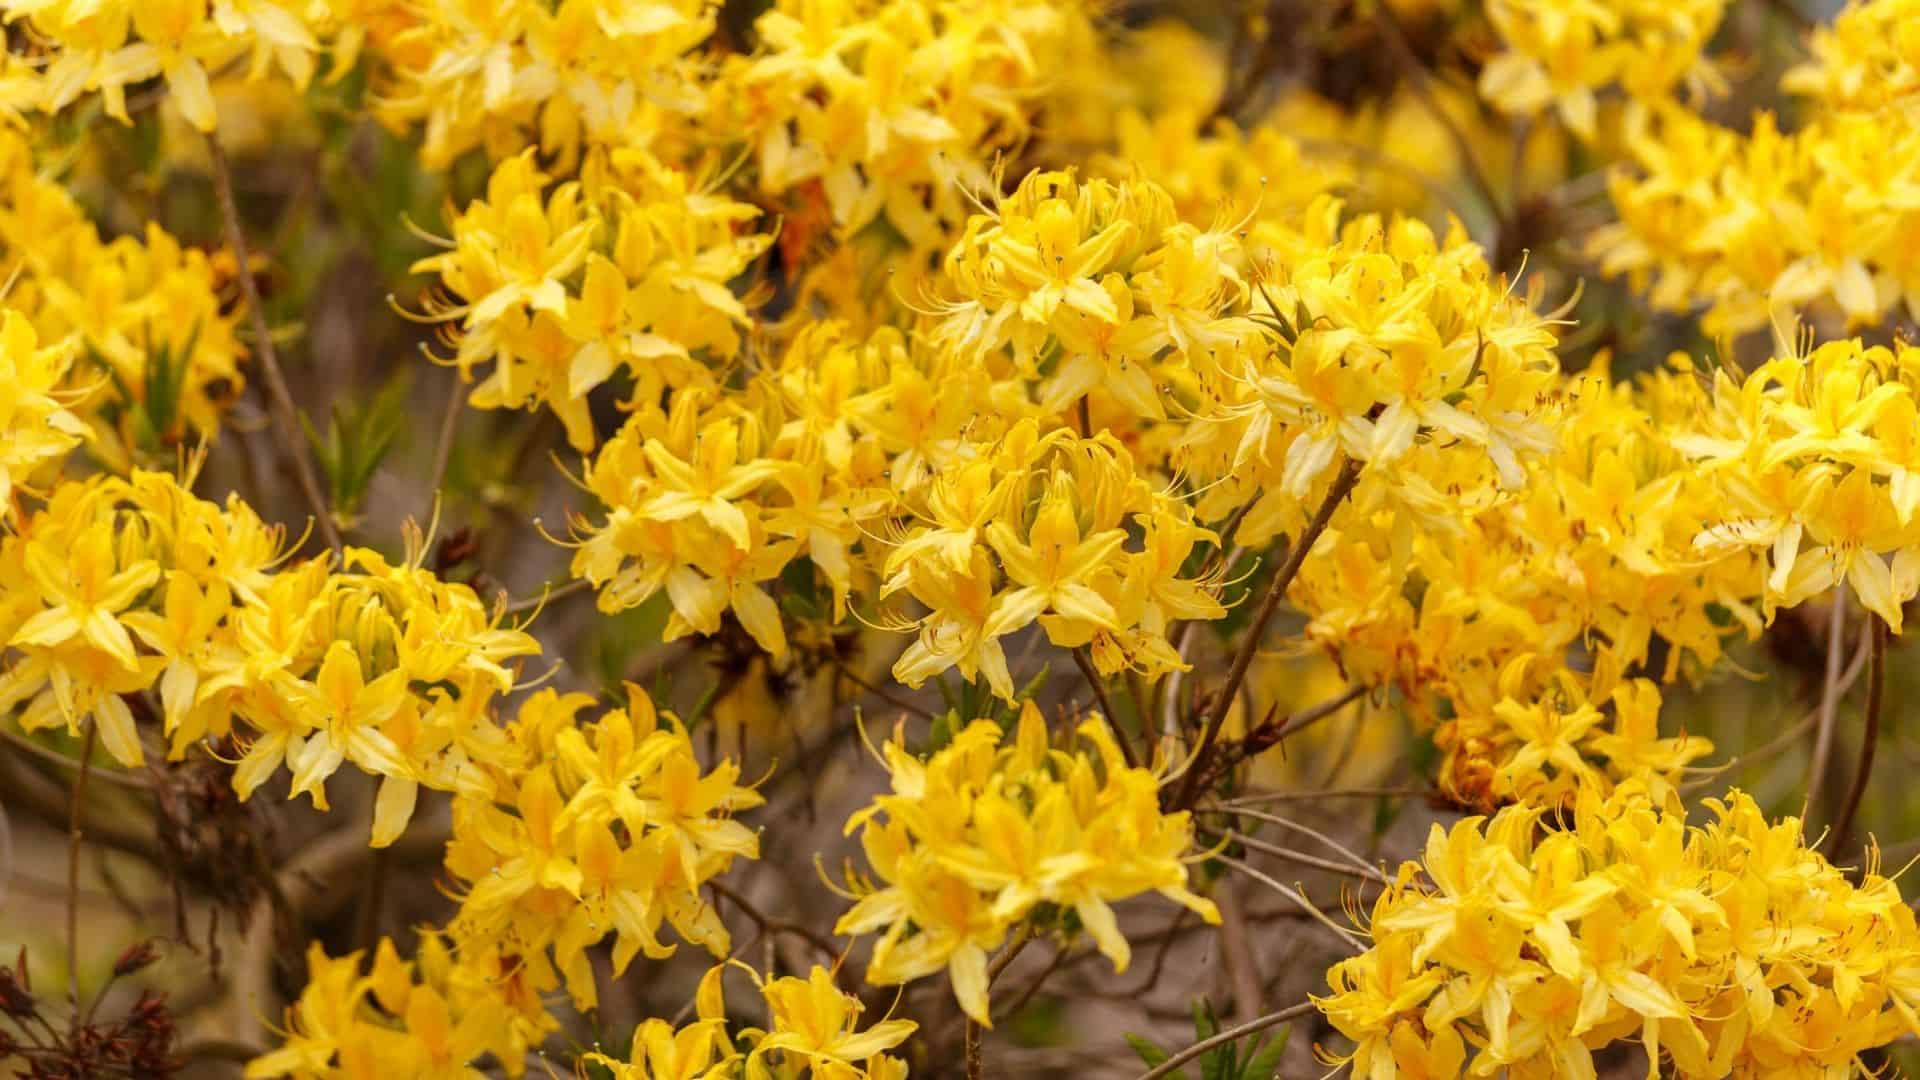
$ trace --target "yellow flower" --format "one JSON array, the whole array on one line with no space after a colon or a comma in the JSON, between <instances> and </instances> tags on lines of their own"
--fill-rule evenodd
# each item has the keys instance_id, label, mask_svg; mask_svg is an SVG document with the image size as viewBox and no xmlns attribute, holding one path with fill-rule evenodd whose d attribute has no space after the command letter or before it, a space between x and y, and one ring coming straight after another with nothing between
<instances>
[{"instance_id":1,"label":"yellow flower","mask_svg":"<svg viewBox=\"0 0 1920 1080\"><path fill-rule=\"evenodd\" d=\"M24 490L32 475L54 463L83 442L88 430L69 409L59 390L74 351L68 342L40 348L33 327L18 311L7 310L0 325L0 435L5 435L0 454L0 522L12 518L17 490Z\"/></svg>"},{"instance_id":2,"label":"yellow flower","mask_svg":"<svg viewBox=\"0 0 1920 1080\"><path fill-rule=\"evenodd\" d=\"M976 720L923 763L909 755L899 734L884 749L894 788L848 820L847 831L860 830L869 863L884 886L862 895L836 926L836 933L862 934L884 929L866 974L870 982L893 985L946 969L959 1004L975 1021L991 1026L987 997L987 956L1042 903L1072 909L1116 970L1125 971L1131 952L1109 904L1153 890L1217 922L1215 906L1186 888L1193 828L1187 813L1162 814L1155 774L1126 765L1103 719L1082 722L1076 733L1087 749L1053 750L1040 710L1030 700L1023 705L1014 743L1005 747L997 725Z\"/></svg>"}]
</instances>

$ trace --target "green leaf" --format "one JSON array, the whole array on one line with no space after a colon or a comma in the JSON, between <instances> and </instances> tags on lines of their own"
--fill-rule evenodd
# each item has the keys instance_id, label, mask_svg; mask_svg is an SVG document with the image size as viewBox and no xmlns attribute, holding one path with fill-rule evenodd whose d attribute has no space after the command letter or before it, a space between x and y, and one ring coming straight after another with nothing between
<instances>
[{"instance_id":1,"label":"green leaf","mask_svg":"<svg viewBox=\"0 0 1920 1080\"><path fill-rule=\"evenodd\" d=\"M1218 1023L1209 1001L1205 997L1195 998L1191 1008L1191 1012L1198 1040L1205 1040L1218 1032Z\"/></svg>"},{"instance_id":2,"label":"green leaf","mask_svg":"<svg viewBox=\"0 0 1920 1080\"><path fill-rule=\"evenodd\" d=\"M1258 1050L1256 1054L1240 1073L1240 1080L1277 1080L1280 1062L1289 1040L1292 1025L1287 1025L1280 1028L1272 1043Z\"/></svg>"},{"instance_id":3,"label":"green leaf","mask_svg":"<svg viewBox=\"0 0 1920 1080\"><path fill-rule=\"evenodd\" d=\"M328 483L334 513L348 519L359 509L373 476L406 428L406 408L410 379L404 373L392 379L359 408L337 405L333 408L325 438L321 438L304 415L301 419Z\"/></svg>"},{"instance_id":4,"label":"green leaf","mask_svg":"<svg viewBox=\"0 0 1920 1080\"><path fill-rule=\"evenodd\" d=\"M1129 1033L1123 1036L1136 1053L1150 1069L1160 1066L1170 1057L1169 1053L1143 1037ZM1188 1080L1183 1071L1177 1070L1168 1075L1175 1080Z\"/></svg>"}]
</instances>

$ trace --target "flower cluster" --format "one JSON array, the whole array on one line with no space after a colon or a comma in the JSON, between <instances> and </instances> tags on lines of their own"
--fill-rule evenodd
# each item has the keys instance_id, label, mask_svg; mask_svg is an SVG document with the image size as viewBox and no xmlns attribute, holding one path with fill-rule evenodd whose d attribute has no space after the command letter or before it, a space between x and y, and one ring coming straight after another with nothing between
<instances>
[{"instance_id":1,"label":"flower cluster","mask_svg":"<svg viewBox=\"0 0 1920 1080\"><path fill-rule=\"evenodd\" d=\"M248 1080L279 1077L370 1076L395 1072L417 1077L466 1077L476 1075L475 1064L490 1059L512 1076L523 1075L530 1033L515 1016L495 981L435 933L422 933L413 961L402 961L391 940L381 939L368 971L361 952L331 959L317 941L308 949L308 979L298 1001L287 1010L287 1039L282 1046L248 1063ZM812 1076L827 1080L903 1080L906 1065L885 1054L916 1030L912 1021L887 1020L859 1029L860 1001L840 991L827 971L815 966L807 977L764 978L741 965L753 979L770 1017L766 1028L730 1027L721 981L728 964L711 968L696 993L697 1018L679 1028L661 1019L647 1019L634 1031L629 1054L619 1058L596 1050L581 1057L621 1080L732 1076L742 1066L753 1076Z\"/></svg>"},{"instance_id":2,"label":"flower cluster","mask_svg":"<svg viewBox=\"0 0 1920 1080\"><path fill-rule=\"evenodd\" d=\"M1580 695L1603 701L1616 674L1647 663L1655 634L1671 645L1660 678L1704 673L1720 660L1728 638L1762 631L1760 600L1766 574L1763 554L1733 547L1708 555L1694 545L1721 503L1716 486L1677 446L1703 408L1704 395L1691 367L1683 365L1616 385L1603 367L1568 383L1558 414L1558 437L1551 453L1535 462L1518 497L1456 499L1422 531L1370 528L1358 514L1330 528L1293 588L1294 601L1312 617L1306 636L1336 654L1349 675L1366 684L1399 687L1420 720L1447 714L1490 718L1499 702L1553 691L1575 655L1585 653L1595 679ZM1459 481L1441 480L1434 491L1466 490Z\"/></svg>"},{"instance_id":3,"label":"flower cluster","mask_svg":"<svg viewBox=\"0 0 1920 1080\"><path fill-rule=\"evenodd\" d=\"M1745 548L1763 550L1769 556L1763 598L1767 614L1844 585L1897 635L1902 627L1902 607L1920 588L1920 415L1920 347L1867 347L1856 339L1823 344L1803 357L1780 357L1760 366L1738 383L1724 374L1717 375L1709 409L1703 410L1699 428L1676 442L1717 485L1724 517L1701 530L1694 543L1705 552Z\"/></svg>"},{"instance_id":4,"label":"flower cluster","mask_svg":"<svg viewBox=\"0 0 1920 1080\"><path fill-rule=\"evenodd\" d=\"M68 409L72 397L60 391L74 351L66 342L42 348L29 321L17 311L7 310L0 318L0 522L10 521L15 511L16 491L26 493L35 474L57 463L83 442L88 432L84 423Z\"/></svg>"},{"instance_id":5,"label":"flower cluster","mask_svg":"<svg viewBox=\"0 0 1920 1080\"><path fill-rule=\"evenodd\" d=\"M965 192L987 188L994 156L1031 138L1043 92L1075 59L1091 53L1093 30L1085 5L1047 0L908 0L879 4L832 0L780 0L754 22L761 49L729 66L721 84L734 116L719 123L742 130L756 157L759 187L805 235L793 241L799 247L821 231L849 235L882 218L918 252L938 251L969 212Z\"/></svg>"},{"instance_id":6,"label":"flower cluster","mask_svg":"<svg viewBox=\"0 0 1920 1080\"><path fill-rule=\"evenodd\" d=\"M626 704L584 724L575 719L593 697L543 690L524 702L507 731L509 744L492 774L496 784L470 783L457 790L446 867L463 888L460 908L447 929L468 964L490 955L528 992L517 996L532 1011L560 975L577 1006L591 1009L598 1000L586 950L617 934L611 958L618 976L638 953L657 960L676 951L657 937L663 923L720 958L728 953L728 932L697 890L740 858L758 857L758 835L731 817L762 802L755 792L738 784L738 765L726 761L703 773L684 727L675 717L658 713L645 692L629 684Z\"/></svg>"},{"instance_id":7,"label":"flower cluster","mask_svg":"<svg viewBox=\"0 0 1920 1080\"><path fill-rule=\"evenodd\" d=\"M24 83L22 100L10 103L16 109L29 104L49 112L61 111L86 93L98 92L108 116L129 123L126 88L157 77L165 79L169 99L195 128L210 133L217 122L210 75L230 65L245 65L251 77L262 77L276 67L295 85L303 88L312 78L321 46L316 31L332 20L325 4L284 6L267 0L161 0L153 3L100 5L72 0L8 0L0 9L6 23L20 22L40 52L16 71L15 87Z\"/></svg>"},{"instance_id":8,"label":"flower cluster","mask_svg":"<svg viewBox=\"0 0 1920 1080\"><path fill-rule=\"evenodd\" d=\"M999 726L985 720L972 723L924 761L910 755L898 734L883 750L893 789L848 820L848 832L858 830L872 871L883 884L865 889L836 927L836 933L863 934L881 930L866 977L878 984L902 983L946 969L960 1004L971 1018L988 1027L987 954L1043 908L1072 912L1118 972L1126 970L1131 952L1110 904L1154 890L1216 923L1219 917L1212 903L1187 889L1193 825L1187 812L1162 813L1158 799L1158 778L1147 769L1127 765L1110 728L1098 716L1082 722L1074 732L1086 748L1056 749L1037 705L1024 705L1010 746Z\"/></svg>"},{"instance_id":9,"label":"flower cluster","mask_svg":"<svg viewBox=\"0 0 1920 1080\"><path fill-rule=\"evenodd\" d=\"M459 321L455 362L466 379L483 363L494 367L468 399L476 408L549 409L560 419L575 450L591 451L597 440L586 406L589 392L623 372L635 387L636 402L658 397L663 385L711 381L710 371L692 358L693 352L718 365L737 352L747 311L728 286L769 245L770 236L735 231L759 215L753 207L698 190L686 174L636 159L629 168L610 167L588 182L570 181L551 187L529 151L501 163L492 173L485 198L472 201L454 220L448 250L418 262L414 272L435 272L458 301L435 303L428 318Z\"/></svg>"},{"instance_id":10,"label":"flower cluster","mask_svg":"<svg viewBox=\"0 0 1920 1080\"><path fill-rule=\"evenodd\" d=\"M1507 1070L1518 1076L1593 1077L1595 1050L1636 1034L1649 1057L1649 1077L1833 1075L1846 1073L1862 1052L1916 1028L1914 1006L1920 991L1920 928L1892 882L1867 868L1858 884L1805 845L1798 819L1770 822L1746 793L1708 802L1715 820L1690 829L1681 811L1628 784L1607 798L1583 791L1568 824L1521 806L1431 830L1422 864L1408 863L1373 906L1370 949L1329 972L1332 994L1316 1003L1357 1046L1349 1059L1357 1076L1451 1076Z\"/></svg>"},{"instance_id":11,"label":"flower cluster","mask_svg":"<svg viewBox=\"0 0 1920 1080\"><path fill-rule=\"evenodd\" d=\"M279 1047L247 1063L245 1075L251 1080L279 1077L372 1076L390 1072L423 1077L463 1077L475 1075L473 1065L490 1054L518 1077L530 1042L494 982L460 958L438 934L421 934L413 961L403 961L390 940L382 938L367 972L360 951L332 959L318 941L307 949L307 978L297 1002L287 1009L285 1040Z\"/></svg>"},{"instance_id":12,"label":"flower cluster","mask_svg":"<svg viewBox=\"0 0 1920 1080\"><path fill-rule=\"evenodd\" d=\"M736 962L752 978L769 1014L767 1028L729 1027L721 984L727 965L711 969L696 992L697 1020L679 1028L659 1019L646 1020L636 1032L626 1061L597 1052L585 1058L610 1070L615 1080L662 1080L667 1077L730 1076L736 1068L753 1077L815 1077L821 1080L902 1080L908 1074L905 1062L886 1054L918 1029L910 1020L884 1019L864 1029L857 1026L862 1007L858 999L839 990L831 973L816 964L805 977L766 978Z\"/></svg>"},{"instance_id":13,"label":"flower cluster","mask_svg":"<svg viewBox=\"0 0 1920 1080\"><path fill-rule=\"evenodd\" d=\"M1456 227L1443 238L1415 218L1343 215L1339 201L1325 197L1309 210L1298 228L1256 231L1249 245L1265 250L1255 313L1275 335L1223 362L1197 418L1219 422L1192 424L1180 447L1197 478L1217 481L1197 503L1204 521L1226 516L1233 507L1253 501L1239 538L1254 544L1296 527L1312 504L1306 499L1342 460L1371 465L1385 497L1405 504L1412 519L1431 524L1441 490L1518 489L1524 480L1523 460L1550 449L1559 376L1550 321L1495 280L1478 248Z\"/></svg>"},{"instance_id":14,"label":"flower cluster","mask_svg":"<svg viewBox=\"0 0 1920 1080\"><path fill-rule=\"evenodd\" d=\"M194 497L170 475L136 470L129 479L101 476L56 487L47 505L0 540L0 639L15 656L0 679L0 710L26 703L18 719L25 730L95 723L103 745L121 765L141 765L146 754L132 705L145 690L157 692L162 730L176 759L201 739L235 737L246 747L234 773L234 788L244 799L284 764L292 772L293 789L326 808L325 782L346 760L383 779L371 842L385 846L407 825L420 785L449 791L479 779L468 774L497 758L505 741L485 710L516 681L506 662L539 651L529 635L499 625L468 587L441 581L414 562L394 566L372 551L351 548L342 567L321 558L280 570L282 537L236 498L225 507Z\"/></svg>"},{"instance_id":15,"label":"flower cluster","mask_svg":"<svg viewBox=\"0 0 1920 1080\"><path fill-rule=\"evenodd\" d=\"M1654 0L1619 0L1574 4L1558 0L1495 0L1486 11L1503 49L1486 63L1479 76L1481 95L1505 112L1533 116L1551 105L1568 127L1585 140L1596 136L1599 91L1616 86L1639 102L1660 100L1685 83L1697 91L1721 86L1720 78L1704 53L1728 6L1725 0L1683 0L1677 3Z\"/></svg>"},{"instance_id":16,"label":"flower cluster","mask_svg":"<svg viewBox=\"0 0 1920 1080\"><path fill-rule=\"evenodd\" d=\"M1771 114L1759 113L1745 135L1716 125L1687 109L1667 106L1629 112L1624 139L1634 168L1616 172L1610 187L1618 222L1594 231L1587 246L1608 273L1625 275L1659 307L1677 310L1707 307L1703 325L1712 334L1736 334L1767 326L1775 314L1821 305L1837 309L1851 326L1878 323L1888 312L1920 295L1920 268L1912 238L1920 234L1920 215L1908 193L1920 172L1920 125L1909 88L1920 80L1920 63L1912 46L1910 4L1880 0L1850 4L1829 31L1816 38L1815 60L1788 74L1786 87L1810 96L1805 123L1784 134Z\"/></svg>"},{"instance_id":17,"label":"flower cluster","mask_svg":"<svg viewBox=\"0 0 1920 1080\"><path fill-rule=\"evenodd\" d=\"M1622 682L1598 702L1572 673L1562 670L1552 688L1520 699L1505 696L1487 712L1467 712L1442 723L1434 737L1444 756L1436 774L1439 790L1455 803L1488 811L1511 802L1543 808L1571 807L1584 792L1610 793L1625 782L1637 783L1663 804L1676 793L1684 768L1713 751L1713 742L1697 736L1659 737L1659 721L1662 697L1655 683L1641 678ZM1505 677L1509 683L1523 683L1526 658L1514 661Z\"/></svg>"},{"instance_id":18,"label":"flower cluster","mask_svg":"<svg viewBox=\"0 0 1920 1080\"><path fill-rule=\"evenodd\" d=\"M351 56L366 48L384 63L376 114L394 126L419 125L423 130L420 158L428 168L446 168L464 152L482 147L493 157L507 159L533 144L560 160L577 164L588 147L643 146L677 131L679 119L703 108L698 56L692 54L713 32L716 8L702 0L652 0L642 4L614 5L595 0L569 0L555 5L524 0L481 6L442 0L421 4L358 0L352 18L343 19L338 51Z\"/></svg>"},{"instance_id":19,"label":"flower cluster","mask_svg":"<svg viewBox=\"0 0 1920 1080\"><path fill-rule=\"evenodd\" d=\"M11 274L4 304L29 320L43 346L67 348L73 355L64 383L71 411L87 421L95 436L88 450L95 457L123 471L145 451L165 450L164 459L171 462L173 445L216 435L224 412L243 387L241 366L246 353L235 332L240 313L232 309L217 258L185 245L154 223L140 235L104 236L65 187L48 177L31 141L17 133L0 131L0 249Z\"/></svg>"}]
</instances>

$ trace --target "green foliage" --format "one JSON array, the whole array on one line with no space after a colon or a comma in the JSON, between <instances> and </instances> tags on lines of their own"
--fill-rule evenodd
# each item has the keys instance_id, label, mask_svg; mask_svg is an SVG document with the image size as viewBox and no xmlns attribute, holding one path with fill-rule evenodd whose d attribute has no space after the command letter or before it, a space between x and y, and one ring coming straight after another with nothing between
<instances>
[{"instance_id":1,"label":"green foliage","mask_svg":"<svg viewBox=\"0 0 1920 1080\"><path fill-rule=\"evenodd\" d=\"M1286 1025L1271 1037L1266 1033L1258 1033L1246 1039L1226 1042L1203 1053L1198 1059L1201 1080L1276 1080L1291 1028ZM1196 1044L1218 1035L1222 1029L1211 1004L1206 998L1199 998L1192 1005ZM1126 1034L1124 1038L1149 1068L1157 1068L1169 1060L1173 1054L1140 1035ZM1191 1080L1184 1070L1176 1069L1167 1075L1170 1080Z\"/></svg>"},{"instance_id":2,"label":"green foliage","mask_svg":"<svg viewBox=\"0 0 1920 1080\"><path fill-rule=\"evenodd\" d=\"M337 520L345 527L352 527L372 478L403 430L410 379L405 374L392 379L362 405L334 405L324 439L303 415L302 420L310 444L328 484L329 503Z\"/></svg>"}]
</instances>

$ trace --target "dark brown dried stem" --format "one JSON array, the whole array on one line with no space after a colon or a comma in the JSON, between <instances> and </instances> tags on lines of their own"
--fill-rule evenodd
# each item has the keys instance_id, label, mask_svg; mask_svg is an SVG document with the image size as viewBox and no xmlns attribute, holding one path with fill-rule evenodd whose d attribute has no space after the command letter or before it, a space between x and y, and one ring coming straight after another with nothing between
<instances>
[{"instance_id":1,"label":"dark brown dried stem","mask_svg":"<svg viewBox=\"0 0 1920 1080\"><path fill-rule=\"evenodd\" d=\"M978 1080L982 1077L981 1028L970 1016L965 1023L963 1050L965 1073L968 1080ZM1032 939L1031 925L1023 925L1016 935L990 963L987 972L987 983L989 988L996 977L1012 962Z\"/></svg>"},{"instance_id":2,"label":"dark brown dried stem","mask_svg":"<svg viewBox=\"0 0 1920 1080\"><path fill-rule=\"evenodd\" d=\"M1880 731L1885 692L1885 674L1889 627L1879 616L1869 613L1868 618L1871 625L1871 654L1861 751L1841 812L1834 825L1826 853L1830 859L1838 858L1848 845L1853 824L1872 772Z\"/></svg>"},{"instance_id":3,"label":"dark brown dried stem","mask_svg":"<svg viewBox=\"0 0 1920 1080\"><path fill-rule=\"evenodd\" d=\"M837 669L844 678L863 691L874 696L891 705L919 718L930 721L936 718L932 712L862 678L843 665Z\"/></svg>"},{"instance_id":4,"label":"dark brown dried stem","mask_svg":"<svg viewBox=\"0 0 1920 1080\"><path fill-rule=\"evenodd\" d=\"M1234 658L1225 683L1215 695L1202 737L1187 765L1186 777L1174 806L1179 809L1191 806L1199 791L1199 785L1206 771L1207 758L1219 734L1268 626L1318 538L1328 526L1335 512L1357 483L1364 463L1353 459L1346 459L1312 519L1293 542L1287 556L1247 630L1245 639Z\"/></svg>"},{"instance_id":5,"label":"dark brown dried stem","mask_svg":"<svg viewBox=\"0 0 1920 1080\"><path fill-rule=\"evenodd\" d=\"M1118 719L1107 693L1102 679L1083 646L1071 650L1074 661L1092 690L1104 719L1114 734L1114 738L1128 767L1137 767L1138 762L1129 740L1119 726Z\"/></svg>"},{"instance_id":6,"label":"dark brown dried stem","mask_svg":"<svg viewBox=\"0 0 1920 1080\"><path fill-rule=\"evenodd\" d=\"M315 526L322 539L337 556L343 551L342 541L304 445L296 408L281 368L251 266L248 248L234 195L230 168L217 133L207 132L207 140L216 194L221 210L227 242L236 261L236 274L252 325L261 370L278 434L288 455L297 483L315 518Z\"/></svg>"},{"instance_id":7,"label":"dark brown dried stem","mask_svg":"<svg viewBox=\"0 0 1920 1080\"><path fill-rule=\"evenodd\" d=\"M804 925L774 918L761 911L739 892L716 881L707 881L707 886L739 910L764 934L786 934L803 939L830 960L836 959L842 952L832 941Z\"/></svg>"},{"instance_id":8,"label":"dark brown dried stem","mask_svg":"<svg viewBox=\"0 0 1920 1080\"><path fill-rule=\"evenodd\" d=\"M1504 220L1506 216L1463 131L1434 95L1430 76L1425 66L1414 52L1399 21L1386 4L1375 5L1376 19L1384 39L1401 63L1414 94L1448 136L1460 161L1462 170L1482 197L1496 220Z\"/></svg>"},{"instance_id":9,"label":"dark brown dried stem","mask_svg":"<svg viewBox=\"0 0 1920 1080\"><path fill-rule=\"evenodd\" d=\"M1840 701L1846 695L1841 676L1848 592L1844 584L1833 589L1829 619L1826 664L1818 715L1818 727L1808 774L1806 803L1810 813L1819 813L1825 790Z\"/></svg>"},{"instance_id":10,"label":"dark brown dried stem","mask_svg":"<svg viewBox=\"0 0 1920 1080\"><path fill-rule=\"evenodd\" d=\"M78 979L78 938L79 862L84 833L82 817L91 759L97 742L97 722L90 713L84 721L84 735L79 761L79 769L71 794L69 820L67 891L65 912L66 916L68 994L73 1026L76 1033L80 1022Z\"/></svg>"},{"instance_id":11,"label":"dark brown dried stem","mask_svg":"<svg viewBox=\"0 0 1920 1080\"><path fill-rule=\"evenodd\" d=\"M468 395L465 380L457 370L452 372L453 385L441 419L441 424L437 437L430 486L432 497L437 499L444 484L449 467L460 416L464 410Z\"/></svg>"}]
</instances>

